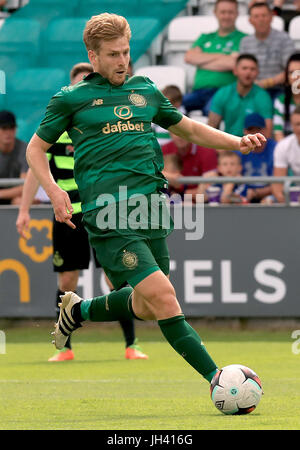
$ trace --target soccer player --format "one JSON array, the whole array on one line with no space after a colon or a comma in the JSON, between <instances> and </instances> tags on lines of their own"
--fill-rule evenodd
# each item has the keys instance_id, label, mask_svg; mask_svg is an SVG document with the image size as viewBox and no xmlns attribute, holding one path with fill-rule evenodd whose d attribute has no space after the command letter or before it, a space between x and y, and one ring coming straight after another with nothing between
<instances>
[{"instance_id":1,"label":"soccer player","mask_svg":"<svg viewBox=\"0 0 300 450\"><path fill-rule=\"evenodd\" d=\"M74 228L72 221L72 207L68 194L56 184L51 174L45 153L57 139L63 130L67 130L75 147L75 177L81 198L84 223L100 263L116 290L108 295L85 300L69 291L62 298L59 318L53 333L56 348L62 348L71 333L86 320L97 321L112 321L131 318L156 320L167 341L194 369L210 382L218 367L206 350L198 334L186 321L169 278L169 256L166 240L169 230L162 221L139 228L124 226L124 215L132 213L133 200L148 200L157 193L152 202L147 202L153 208L161 189L167 184L159 169L161 155L156 147L151 126L153 122L198 145L247 152L261 146L266 139L259 134L236 137L191 120L175 109L148 78L140 76L126 77L130 54L130 44L131 30L125 17L104 13L93 17L87 22L83 37L94 72L75 86L64 88L53 97L48 106L45 117L28 145L27 156L29 164L51 200L57 220ZM117 209L118 224L108 220L105 227L103 216L109 207ZM132 200L126 209L127 200ZM122 288L127 283L131 286Z\"/></svg>"},{"instance_id":2,"label":"soccer player","mask_svg":"<svg viewBox=\"0 0 300 450\"><path fill-rule=\"evenodd\" d=\"M79 271L89 267L90 257L90 247L87 233L82 222L81 203L73 172L74 166L74 148L68 133L64 132L53 146L47 152L51 172L58 185L67 192L71 200L73 211L73 221L76 225L76 230L63 223L53 220L53 269L58 275L58 287L56 295L56 316L58 320L60 297L67 291L76 291L79 277ZM24 186L23 194L16 225L18 231L22 237L26 238L26 233L30 220L29 210L39 184L37 179L29 168ZM125 354L125 359L148 359L147 355L142 352L137 342L133 319L119 320L126 343ZM88 75L93 72L93 67L88 63L78 63L71 68L70 75L71 85L75 85ZM56 350L55 354L48 359L49 362L59 362L75 359L73 353L70 336L66 342L64 348ZM106 276L108 287L113 291L113 287ZM95 256L96 268L101 267Z\"/></svg>"}]
</instances>

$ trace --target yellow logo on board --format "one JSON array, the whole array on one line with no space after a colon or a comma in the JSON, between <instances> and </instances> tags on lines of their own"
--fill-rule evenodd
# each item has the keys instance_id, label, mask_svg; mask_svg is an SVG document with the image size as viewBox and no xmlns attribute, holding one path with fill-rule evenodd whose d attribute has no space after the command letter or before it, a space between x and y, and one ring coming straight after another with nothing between
<instances>
[{"instance_id":1,"label":"yellow logo on board","mask_svg":"<svg viewBox=\"0 0 300 450\"><path fill-rule=\"evenodd\" d=\"M50 240L48 241L52 241L52 222L48 219L38 220L32 219L29 223L29 229L27 235L27 239L21 237L19 240L19 247L22 252L23 253L29 256L32 261L39 263L45 262L53 252L52 242L49 246L44 246L42 252L39 254L34 246L29 246L27 241L29 239L32 237L31 230L34 228L40 231L44 228L46 228L47 232L46 238Z\"/></svg>"}]
</instances>

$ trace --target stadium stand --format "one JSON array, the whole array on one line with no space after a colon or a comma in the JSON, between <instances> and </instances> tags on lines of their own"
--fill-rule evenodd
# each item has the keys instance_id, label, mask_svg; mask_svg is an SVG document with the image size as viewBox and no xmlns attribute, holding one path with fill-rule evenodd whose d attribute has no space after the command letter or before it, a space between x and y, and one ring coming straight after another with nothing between
<instances>
[{"instance_id":1,"label":"stadium stand","mask_svg":"<svg viewBox=\"0 0 300 450\"><path fill-rule=\"evenodd\" d=\"M112 2L111 0L86 0L79 0L78 7L76 13L77 16L88 17L95 14L99 14L103 12L109 12L119 14L128 17L134 16L139 17L150 17L158 19L160 22L162 27L168 23L170 19L174 17L185 8L187 1L185 0L142 0L144 1L136 0L129 0L126 2L123 0L116 0Z\"/></svg>"},{"instance_id":2,"label":"stadium stand","mask_svg":"<svg viewBox=\"0 0 300 450\"><path fill-rule=\"evenodd\" d=\"M9 0L10 7L17 10L14 14L6 19L0 30L0 70L4 70L10 81L5 98L0 98L0 106L6 107L16 112L19 125L19 134L21 138L27 138L29 131L34 127L45 105L53 93L68 81L58 82L60 78L57 74L63 71L69 72L71 66L79 61L88 61L86 50L82 40L82 34L86 21L94 14L98 14L105 11L126 15L132 29L131 54L132 61L138 67L155 63L157 54L161 54L162 46L162 32L167 24L179 13L186 13L187 0L131 0L127 2L117 0L113 2L106 0L73 0L69 3L62 0ZM40 79L41 74L48 71L50 75L45 77L49 85L48 92ZM40 92L35 93L31 91L32 84L40 84ZM28 88L31 95L26 95L21 92ZM53 82L49 79L56 74ZM26 72L21 69L31 69Z\"/></svg>"},{"instance_id":3,"label":"stadium stand","mask_svg":"<svg viewBox=\"0 0 300 450\"><path fill-rule=\"evenodd\" d=\"M152 80L156 84L160 90L164 89L168 85L173 85L178 86L182 93L186 93L186 77L185 70L180 66L157 65L153 66L147 66L139 68L135 71L135 75L141 75L146 76Z\"/></svg>"},{"instance_id":4,"label":"stadium stand","mask_svg":"<svg viewBox=\"0 0 300 450\"><path fill-rule=\"evenodd\" d=\"M68 73L61 69L53 68L32 68L17 71L8 82L7 91L9 99L9 109L16 114L17 120L24 119L28 123L34 123L41 119L49 100L60 88L68 83Z\"/></svg>"},{"instance_id":5,"label":"stadium stand","mask_svg":"<svg viewBox=\"0 0 300 450\"><path fill-rule=\"evenodd\" d=\"M295 42L295 45L296 49L300 49L300 16L297 16L292 19L289 25L289 30L288 30L290 38Z\"/></svg>"},{"instance_id":6,"label":"stadium stand","mask_svg":"<svg viewBox=\"0 0 300 450\"><path fill-rule=\"evenodd\" d=\"M87 18L75 18L68 18L53 19L47 28L47 33L45 33L42 40L40 60L42 66L49 67L57 67L69 70L72 65L80 61L88 61L87 53L82 38L83 30L86 24Z\"/></svg>"},{"instance_id":7,"label":"stadium stand","mask_svg":"<svg viewBox=\"0 0 300 450\"><path fill-rule=\"evenodd\" d=\"M164 62L169 65L182 66L186 73L186 80L187 90L191 90L193 83L196 68L183 62L185 53L191 46L194 41L198 38L201 33L207 33L215 31L217 29L218 25L217 19L213 16L184 16L182 17L177 17L170 22L168 29L167 40L165 41L163 46Z\"/></svg>"},{"instance_id":8,"label":"stadium stand","mask_svg":"<svg viewBox=\"0 0 300 450\"><path fill-rule=\"evenodd\" d=\"M19 9L6 19L2 27L0 21L0 70L4 70L12 82L8 88L5 101L0 97L0 107L12 104L14 109L18 101L12 97L19 94L12 86L15 79L20 76L18 72L22 69L36 69L41 71L41 67L61 70L67 72L73 64L79 61L87 61L86 49L82 41L82 32L86 22L91 15L106 11L126 15L132 29L131 55L136 73L144 73L155 80L161 87L164 83L164 74L169 72L169 66L177 67L172 76L167 75L169 81L179 84L183 92L190 92L193 83L195 68L184 63L184 54L201 33L206 33L216 30L218 24L213 12L215 2L211 0L130 0L126 3L122 0L75 0L68 2L61 0L8 0L11 9ZM237 29L249 33L253 33L253 27L249 23L247 13L248 0L238 0L240 14L237 20ZM28 118L34 118L36 105L29 97L26 101L27 116L20 123L20 130L28 130ZM289 34L300 49L299 16L290 22ZM278 30L284 30L284 21L280 16L274 16L272 27ZM18 121L22 120L19 112L17 112Z\"/></svg>"},{"instance_id":9,"label":"stadium stand","mask_svg":"<svg viewBox=\"0 0 300 450\"><path fill-rule=\"evenodd\" d=\"M32 66L36 64L39 50L41 27L38 21L31 19L19 19L14 17L10 17L4 23L0 31L0 69L4 70L8 76L17 71L18 69Z\"/></svg>"},{"instance_id":10,"label":"stadium stand","mask_svg":"<svg viewBox=\"0 0 300 450\"><path fill-rule=\"evenodd\" d=\"M60 0L31 0L28 4L14 13L14 18L30 18L39 21L42 27L43 28L47 26L52 19L60 17L74 16L78 1L74 0L67 2Z\"/></svg>"}]
</instances>

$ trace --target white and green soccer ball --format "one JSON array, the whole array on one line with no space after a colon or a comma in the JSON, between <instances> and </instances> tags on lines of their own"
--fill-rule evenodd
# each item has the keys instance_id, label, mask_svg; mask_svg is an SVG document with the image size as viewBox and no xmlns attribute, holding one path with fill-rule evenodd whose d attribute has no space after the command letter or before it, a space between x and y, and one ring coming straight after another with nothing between
<instances>
[{"instance_id":1,"label":"white and green soccer ball","mask_svg":"<svg viewBox=\"0 0 300 450\"><path fill-rule=\"evenodd\" d=\"M251 369L246 366L235 364L224 367L216 373L212 380L210 389L211 393L211 398L216 408L224 414L235 415L247 414L253 411L257 406L263 393L261 381L256 373Z\"/></svg>"}]
</instances>

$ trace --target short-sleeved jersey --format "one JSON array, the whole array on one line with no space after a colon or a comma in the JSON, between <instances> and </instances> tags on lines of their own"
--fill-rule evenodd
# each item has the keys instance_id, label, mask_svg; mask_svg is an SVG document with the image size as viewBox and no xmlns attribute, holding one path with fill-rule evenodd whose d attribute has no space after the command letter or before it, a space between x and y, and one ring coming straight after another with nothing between
<instances>
[{"instance_id":1,"label":"short-sleeved jersey","mask_svg":"<svg viewBox=\"0 0 300 450\"><path fill-rule=\"evenodd\" d=\"M235 82L218 90L212 100L211 107L211 111L219 115L223 118L225 125L225 132L239 136L243 136L244 132L244 125L245 117L249 114L256 112L262 115L266 119L272 119L273 115L273 107L271 99L268 93L262 88L255 84L245 96L241 96L238 92L237 87L237 82Z\"/></svg>"},{"instance_id":2,"label":"short-sleeved jersey","mask_svg":"<svg viewBox=\"0 0 300 450\"><path fill-rule=\"evenodd\" d=\"M204 53L218 53L226 55L229 55L234 52L238 52L241 40L247 35L235 29L233 32L225 36L220 36L218 32L206 33L201 34L197 40L193 43L192 48L199 47ZM232 71L215 71L198 68L197 69L194 82L193 90L205 88L218 88L234 82L235 77Z\"/></svg>"},{"instance_id":3,"label":"short-sleeved jersey","mask_svg":"<svg viewBox=\"0 0 300 450\"><path fill-rule=\"evenodd\" d=\"M292 129L290 121L287 121L285 117L285 94L282 94L276 98L274 103L274 107L273 126L274 131L281 131L286 135L292 133ZM292 114L296 107L294 100L292 95L290 101L289 106L289 113L291 117L291 113Z\"/></svg>"},{"instance_id":4,"label":"short-sleeved jersey","mask_svg":"<svg viewBox=\"0 0 300 450\"><path fill-rule=\"evenodd\" d=\"M119 86L112 85L98 73L94 72L76 85L62 88L51 100L47 108L45 116L37 131L37 135L48 143L54 143L63 131L67 131L75 148L74 157L75 161L74 170L75 179L78 186L83 212L98 208L97 199L100 194L111 194L115 200L119 200L119 186L127 188L121 192L127 192L127 196L134 194L145 194L154 192L165 185L166 181L160 171L162 155L152 131L151 122L155 123L166 129L182 120L182 115L157 88L153 82L146 77L136 76L127 79L123 85Z\"/></svg>"}]
</instances>

